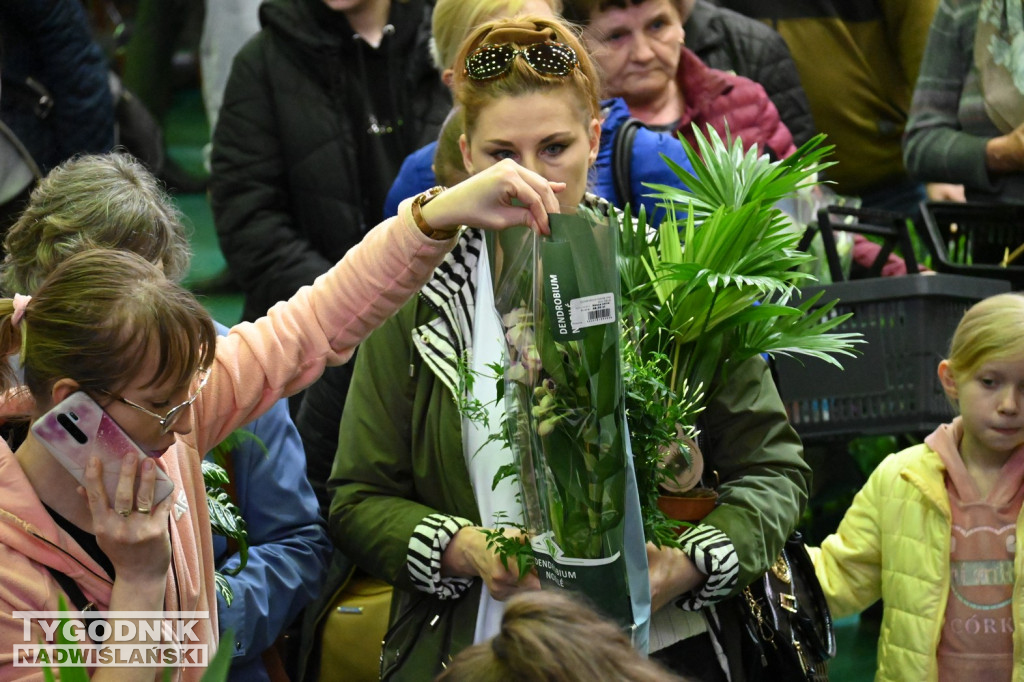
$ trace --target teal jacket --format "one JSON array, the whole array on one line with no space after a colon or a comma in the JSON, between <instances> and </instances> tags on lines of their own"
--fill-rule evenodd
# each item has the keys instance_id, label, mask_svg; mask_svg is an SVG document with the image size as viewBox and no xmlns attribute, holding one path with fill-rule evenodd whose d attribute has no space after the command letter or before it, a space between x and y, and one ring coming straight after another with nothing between
<instances>
[{"instance_id":1,"label":"teal jacket","mask_svg":"<svg viewBox=\"0 0 1024 682\"><path fill-rule=\"evenodd\" d=\"M443 600L415 589L407 565L409 541L416 527L431 514L458 516L478 525L479 515L463 452L461 418L449 382L451 367L438 367L437 361L452 363L462 347L458 325L446 325L445 302L434 293L422 293L361 345L340 430L339 446L329 486L334 490L329 523L332 539L343 553L364 569L392 583L396 588L383 660L386 679L430 679L442 661L472 643L481 585L479 580L458 598ZM810 476L798 437L790 425L766 363L759 356L737 368L730 380L713 394L703 419L707 471L717 471L721 504L704 521L726 533L740 558L739 579L729 593L734 594L769 568L798 520L806 502ZM442 345L451 352L429 353ZM452 300L460 294L449 288ZM454 253L465 247L465 237ZM462 279L475 279L469 271Z\"/></svg>"}]
</instances>

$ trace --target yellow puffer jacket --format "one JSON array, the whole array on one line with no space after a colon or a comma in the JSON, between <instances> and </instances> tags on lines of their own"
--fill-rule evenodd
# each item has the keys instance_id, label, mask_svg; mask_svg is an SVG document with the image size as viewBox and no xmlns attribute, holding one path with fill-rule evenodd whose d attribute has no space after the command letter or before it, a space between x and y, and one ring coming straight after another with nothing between
<instances>
[{"instance_id":1,"label":"yellow puffer jacket","mask_svg":"<svg viewBox=\"0 0 1024 682\"><path fill-rule=\"evenodd\" d=\"M945 468L935 450L923 443L889 456L875 470L846 513L836 533L825 539L820 548L809 548L822 587L835 619L858 613L882 597L885 606L879 643L876 682L935 682L938 678L936 656L950 585L951 509L944 482ZM1013 593L1014 655L1013 682L1024 682L1024 558L1019 551L1015 558L1015 581ZM1018 518L1016 537L1017 548L1024 547L1024 512Z\"/></svg>"}]
</instances>

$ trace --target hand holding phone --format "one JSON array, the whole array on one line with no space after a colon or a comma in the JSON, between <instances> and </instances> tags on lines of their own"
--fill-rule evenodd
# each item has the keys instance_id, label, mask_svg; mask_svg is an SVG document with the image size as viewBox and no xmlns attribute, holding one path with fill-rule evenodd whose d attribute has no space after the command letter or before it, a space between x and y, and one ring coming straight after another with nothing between
<instances>
[{"instance_id":1,"label":"hand holding phone","mask_svg":"<svg viewBox=\"0 0 1024 682\"><path fill-rule=\"evenodd\" d=\"M103 482L108 501L113 505L123 457L136 457L140 463L148 456L93 399L81 390L74 393L42 416L31 427L32 432L81 485L85 486L85 471L90 457L96 456L102 464ZM172 492L174 484L163 470L157 466L153 505L158 504ZM142 467L138 466L135 487L137 493Z\"/></svg>"}]
</instances>

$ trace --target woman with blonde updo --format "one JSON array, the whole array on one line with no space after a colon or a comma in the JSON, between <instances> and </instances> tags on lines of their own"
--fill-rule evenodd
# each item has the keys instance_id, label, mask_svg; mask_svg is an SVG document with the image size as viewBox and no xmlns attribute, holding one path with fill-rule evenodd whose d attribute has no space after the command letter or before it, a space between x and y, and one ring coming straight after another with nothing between
<instances>
[{"instance_id":1,"label":"woman with blonde updo","mask_svg":"<svg viewBox=\"0 0 1024 682\"><path fill-rule=\"evenodd\" d=\"M453 393L459 385L459 358L466 355L473 371L501 360L503 349L501 326L494 313L484 237L471 220L452 251L416 299L361 346L339 432L339 445L329 485L334 490L329 525L334 544L361 568L394 584L391 625L384 645L382 679L419 681L440 671L451 655L494 634L500 622L503 599L540 586L536 574L520 576L513 563L506 567L488 545L482 530L496 527L499 511L507 511L514 521L521 513L510 481L490 489L496 468L510 461L510 453L487 440L479 425L462 418ZM589 168L596 156L600 140L597 73L572 28L557 19L529 16L486 23L473 31L460 48L454 78L457 103L463 113L462 162L470 176L460 187L500 164L514 163L566 187L558 196L567 207L598 200L585 196ZM512 55L501 71L489 72L492 50ZM479 399L493 404L494 394Z\"/></svg>"},{"instance_id":2,"label":"woman with blonde updo","mask_svg":"<svg viewBox=\"0 0 1024 682\"><path fill-rule=\"evenodd\" d=\"M494 312L486 244L472 224L417 298L360 346L329 486L335 488L328 523L334 543L363 569L395 585L390 628L384 646L383 679L416 680L438 672L451 655L498 632L504 599L540 586L535 574L520 575L512 562L507 567L490 547L484 533L504 520L521 521L521 507L509 479L492 488L495 473L512 459L476 422L463 417L458 406L461 363L477 374L489 374L488 365L503 362L503 332ZM724 675L707 631L704 608L734 595L769 566L792 529L806 500L809 470L765 362L759 357L738 367L728 383L711 387L705 429L709 434L706 458L721 477L722 504L701 524L681 536L683 549L648 547L653 614L650 640L674 668L686 673L689 665L705 666L721 680ZM559 19L519 17L485 24L472 33L459 49L454 85L465 128L459 146L470 179L510 160L566 187L558 196L562 207L613 211L608 203L588 193L588 174L601 149L599 84L595 66L572 27ZM485 404L495 401L489 382L478 381L471 398ZM490 425L502 424L504 409L498 405L489 416ZM731 618L727 637L738 643L738 620Z\"/></svg>"}]
</instances>

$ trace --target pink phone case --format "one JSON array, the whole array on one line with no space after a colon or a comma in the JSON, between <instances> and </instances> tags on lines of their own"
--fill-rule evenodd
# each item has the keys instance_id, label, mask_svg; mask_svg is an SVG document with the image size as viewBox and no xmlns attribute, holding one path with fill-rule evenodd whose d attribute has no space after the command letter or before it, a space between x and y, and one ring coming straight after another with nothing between
<instances>
[{"instance_id":1,"label":"pink phone case","mask_svg":"<svg viewBox=\"0 0 1024 682\"><path fill-rule=\"evenodd\" d=\"M104 485L109 502L113 504L123 456L136 456L140 462L148 456L93 399L82 391L73 394L46 413L32 425L31 430L55 457L78 481L84 485L86 464L91 456L96 455L102 463ZM165 472L158 467L154 495L154 505L166 498L172 492L174 485Z\"/></svg>"}]
</instances>

